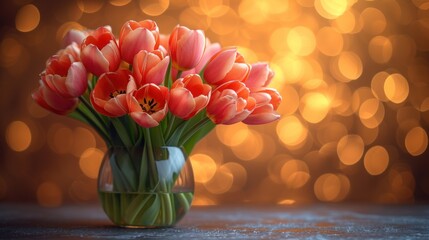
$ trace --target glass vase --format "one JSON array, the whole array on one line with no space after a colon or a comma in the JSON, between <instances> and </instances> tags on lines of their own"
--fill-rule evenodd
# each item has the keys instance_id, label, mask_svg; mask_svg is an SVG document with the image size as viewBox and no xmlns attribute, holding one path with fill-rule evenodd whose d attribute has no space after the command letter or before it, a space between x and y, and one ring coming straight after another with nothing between
<instances>
[{"instance_id":1,"label":"glass vase","mask_svg":"<svg viewBox=\"0 0 429 240\"><path fill-rule=\"evenodd\" d=\"M123 147L114 147L109 149L104 158L100 169L98 181L98 188L99 198L106 214L114 224L124 227L141 228L170 227L177 223L189 210L193 199L194 187L194 178L191 163L182 148L166 146L149 150L143 147L136 147L132 149L128 149Z\"/></svg>"}]
</instances>

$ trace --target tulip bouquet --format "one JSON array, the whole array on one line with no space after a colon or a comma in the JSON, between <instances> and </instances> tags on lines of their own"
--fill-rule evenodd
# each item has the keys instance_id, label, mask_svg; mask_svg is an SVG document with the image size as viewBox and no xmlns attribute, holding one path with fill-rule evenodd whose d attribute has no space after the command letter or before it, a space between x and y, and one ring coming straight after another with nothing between
<instances>
[{"instance_id":1,"label":"tulip bouquet","mask_svg":"<svg viewBox=\"0 0 429 240\"><path fill-rule=\"evenodd\" d=\"M217 43L210 43L201 30L191 30L183 26L176 26L169 36L160 34L156 22L148 20L138 22L130 20L124 24L117 39L108 26L86 31L70 30L65 37L65 47L47 60L45 69L40 75L40 86L32 95L34 100L45 109L61 115L68 115L92 126L104 140L108 148L121 147L129 154L128 161L118 161L111 165L114 178L113 191L127 190L131 192L154 191L159 188L163 191L172 188L167 183L161 184L154 178L147 177L157 174L154 162L155 148L163 146L181 146L188 155L197 142L212 130L216 124L230 124L241 122L248 124L261 124L270 122L280 118L276 111L282 99L277 90L267 87L274 75L267 63L247 64L235 47L223 48ZM150 209L158 200L142 199L142 204L139 209ZM164 210L151 210L151 215L169 216ZM145 221L154 222L156 217L144 216ZM135 158L134 148L143 148ZM165 199L158 201L165 204Z\"/></svg>"}]
</instances>

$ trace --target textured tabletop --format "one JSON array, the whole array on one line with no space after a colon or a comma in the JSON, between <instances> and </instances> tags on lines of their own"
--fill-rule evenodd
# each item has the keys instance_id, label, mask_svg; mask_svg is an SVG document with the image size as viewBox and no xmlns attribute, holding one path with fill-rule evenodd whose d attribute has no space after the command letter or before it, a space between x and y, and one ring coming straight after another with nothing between
<instances>
[{"instance_id":1,"label":"textured tabletop","mask_svg":"<svg viewBox=\"0 0 429 240\"><path fill-rule=\"evenodd\" d=\"M171 228L153 229L127 229L113 226L98 205L71 206L49 209L33 205L0 203L0 239L190 239L319 239L429 239L429 205L411 205L407 206L387 205L352 205L346 204L328 205L270 206L254 206L250 205L236 206L224 206L194 207L177 226Z\"/></svg>"}]
</instances>

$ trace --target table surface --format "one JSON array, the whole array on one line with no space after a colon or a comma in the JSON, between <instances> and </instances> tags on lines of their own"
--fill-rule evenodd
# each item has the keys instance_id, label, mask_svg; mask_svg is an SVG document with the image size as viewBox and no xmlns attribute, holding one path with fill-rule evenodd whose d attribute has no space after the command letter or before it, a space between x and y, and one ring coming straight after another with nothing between
<instances>
[{"instance_id":1,"label":"table surface","mask_svg":"<svg viewBox=\"0 0 429 240\"><path fill-rule=\"evenodd\" d=\"M127 229L112 225L98 205L82 205L65 206L57 208L45 208L35 205L22 204L0 203L0 239L181 239L328 239L429 239L429 205L376 205L354 204L324 204L289 206L218 206L192 207L191 211L175 227L156 229Z\"/></svg>"}]
</instances>

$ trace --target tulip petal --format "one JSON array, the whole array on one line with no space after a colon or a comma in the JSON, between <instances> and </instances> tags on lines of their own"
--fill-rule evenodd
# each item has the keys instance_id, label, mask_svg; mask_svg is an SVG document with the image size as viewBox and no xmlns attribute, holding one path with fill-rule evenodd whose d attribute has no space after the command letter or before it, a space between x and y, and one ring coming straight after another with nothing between
<instances>
[{"instance_id":1,"label":"tulip petal","mask_svg":"<svg viewBox=\"0 0 429 240\"><path fill-rule=\"evenodd\" d=\"M185 118L192 113L195 108L195 102L193 97L190 91L184 88L175 88L170 91L170 95L169 108L172 113L177 116L181 118Z\"/></svg>"},{"instance_id":2,"label":"tulip petal","mask_svg":"<svg viewBox=\"0 0 429 240\"><path fill-rule=\"evenodd\" d=\"M81 60L87 70L97 76L100 76L101 74L109 71L109 64L108 60L104 57L101 51L95 45L91 44L82 49L81 56Z\"/></svg>"},{"instance_id":3,"label":"tulip petal","mask_svg":"<svg viewBox=\"0 0 429 240\"><path fill-rule=\"evenodd\" d=\"M144 112L131 112L130 115L134 121L143 127L148 128L154 127L159 125L159 123L155 120L148 114Z\"/></svg>"}]
</instances>

